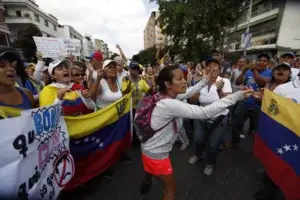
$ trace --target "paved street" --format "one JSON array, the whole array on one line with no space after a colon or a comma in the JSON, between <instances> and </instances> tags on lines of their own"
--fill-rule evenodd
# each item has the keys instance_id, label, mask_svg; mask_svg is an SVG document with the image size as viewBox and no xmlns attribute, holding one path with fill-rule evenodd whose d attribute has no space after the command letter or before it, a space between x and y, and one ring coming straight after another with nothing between
<instances>
[{"instance_id":1,"label":"paved street","mask_svg":"<svg viewBox=\"0 0 300 200\"><path fill-rule=\"evenodd\" d=\"M253 194L257 186L258 181L260 177L254 170L259 166L252 154L250 150L252 147L252 139L242 139L242 146L241 150L233 151L228 148L221 152L218 160L218 164L214 174L210 177L203 176L204 162L194 165L189 164L188 160L192 155L192 148L184 152L179 151L179 144L175 145L172 158L177 184L177 200L253 200ZM155 179L151 192L145 196L141 196L139 192L139 186L143 179L143 170L139 151L132 149L129 153L133 160L132 164L119 163L115 168L115 173L111 179L105 179L102 177L97 178L87 185L86 189L81 189L63 196L62 199L79 199L84 200L88 199L109 200L159 200L162 193L162 189Z\"/></svg>"}]
</instances>

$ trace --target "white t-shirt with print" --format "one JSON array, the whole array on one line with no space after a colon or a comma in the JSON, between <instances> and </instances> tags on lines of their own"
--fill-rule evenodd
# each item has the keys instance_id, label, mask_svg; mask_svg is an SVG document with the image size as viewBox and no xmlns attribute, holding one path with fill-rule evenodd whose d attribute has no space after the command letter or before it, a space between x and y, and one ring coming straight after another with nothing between
<instances>
[{"instance_id":1,"label":"white t-shirt with print","mask_svg":"<svg viewBox=\"0 0 300 200\"><path fill-rule=\"evenodd\" d=\"M200 94L199 98L200 106L206 106L214 102L219 100L220 98L218 94L216 85L215 83L211 85L210 90L208 90L208 86L206 86L200 90ZM224 80L224 87L222 88L222 92L225 93L232 93L232 89L231 84L229 79L225 78L218 77L216 81ZM222 112L214 116L212 119L214 119L221 115L227 115L229 112L229 110L227 109Z\"/></svg>"},{"instance_id":2,"label":"white t-shirt with print","mask_svg":"<svg viewBox=\"0 0 300 200\"><path fill-rule=\"evenodd\" d=\"M277 86L273 92L275 92L274 93L286 98L291 99L297 103L300 104L300 77L298 77L293 80L287 83Z\"/></svg>"}]
</instances>

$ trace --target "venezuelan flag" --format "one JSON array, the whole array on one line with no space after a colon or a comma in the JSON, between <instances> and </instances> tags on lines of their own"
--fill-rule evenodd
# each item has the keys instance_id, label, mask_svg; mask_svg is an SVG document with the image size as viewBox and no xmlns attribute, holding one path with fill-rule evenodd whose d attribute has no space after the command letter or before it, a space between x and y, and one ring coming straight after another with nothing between
<instances>
[{"instance_id":1,"label":"venezuelan flag","mask_svg":"<svg viewBox=\"0 0 300 200\"><path fill-rule=\"evenodd\" d=\"M118 161L120 157L131 145L131 120L130 116L131 104L131 95L130 93L117 102L105 108L93 113L86 115L74 117L65 117L66 123L71 140L70 141L70 149L75 161L75 175L66 188L67 190L71 190L84 183L107 169L117 161Z\"/></svg>"},{"instance_id":2,"label":"venezuelan flag","mask_svg":"<svg viewBox=\"0 0 300 200\"><path fill-rule=\"evenodd\" d=\"M261 162L265 168L268 174L273 181L283 192L288 200L296 200L300 199L300 121L299 123L300 115L300 105L295 103L293 100L284 98L275 94L268 90L265 90L262 105L262 111L260 116L258 132L255 138L254 148L254 152L256 156Z\"/></svg>"}]
</instances>

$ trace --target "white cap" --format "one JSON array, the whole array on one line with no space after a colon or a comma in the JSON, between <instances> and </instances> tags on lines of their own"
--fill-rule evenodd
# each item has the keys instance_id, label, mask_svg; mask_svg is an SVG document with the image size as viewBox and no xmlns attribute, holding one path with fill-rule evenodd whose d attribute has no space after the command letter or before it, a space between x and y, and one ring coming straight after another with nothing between
<instances>
[{"instance_id":1,"label":"white cap","mask_svg":"<svg viewBox=\"0 0 300 200\"><path fill-rule=\"evenodd\" d=\"M120 62L124 61L122 57L121 56L117 56L113 59L115 60L113 61Z\"/></svg>"},{"instance_id":2,"label":"white cap","mask_svg":"<svg viewBox=\"0 0 300 200\"><path fill-rule=\"evenodd\" d=\"M113 63L117 64L117 62L113 60L108 59L107 61L106 59L103 63L103 68L105 69L109 64Z\"/></svg>"},{"instance_id":3,"label":"white cap","mask_svg":"<svg viewBox=\"0 0 300 200\"><path fill-rule=\"evenodd\" d=\"M54 70L54 68L63 63L68 66L71 66L72 64L70 60L65 59L63 60L56 60L50 63L48 69L49 74L52 75L52 74Z\"/></svg>"}]
</instances>

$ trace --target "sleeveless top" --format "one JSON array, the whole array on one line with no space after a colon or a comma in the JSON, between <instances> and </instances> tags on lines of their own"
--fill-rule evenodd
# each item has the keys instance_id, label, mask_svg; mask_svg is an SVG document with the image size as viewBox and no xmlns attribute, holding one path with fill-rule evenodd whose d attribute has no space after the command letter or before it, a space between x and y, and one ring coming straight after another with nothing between
<instances>
[{"instance_id":1,"label":"sleeveless top","mask_svg":"<svg viewBox=\"0 0 300 200\"><path fill-rule=\"evenodd\" d=\"M103 108L110 105L111 104L118 100L122 98L122 95L121 88L118 81L115 82L117 82L118 90L117 92L112 92L109 87L106 80L104 79L102 79L100 83L102 92L97 98L97 102L96 103L99 108Z\"/></svg>"},{"instance_id":2,"label":"sleeveless top","mask_svg":"<svg viewBox=\"0 0 300 200\"><path fill-rule=\"evenodd\" d=\"M21 88L17 87L15 87L17 90L21 95L22 99L22 103L18 105L5 104L5 103L0 102L0 108L2 115L5 114L5 116L3 116L8 118L20 116L21 112L21 111L26 110L32 109L32 105L30 100L28 96L26 94Z\"/></svg>"}]
</instances>

